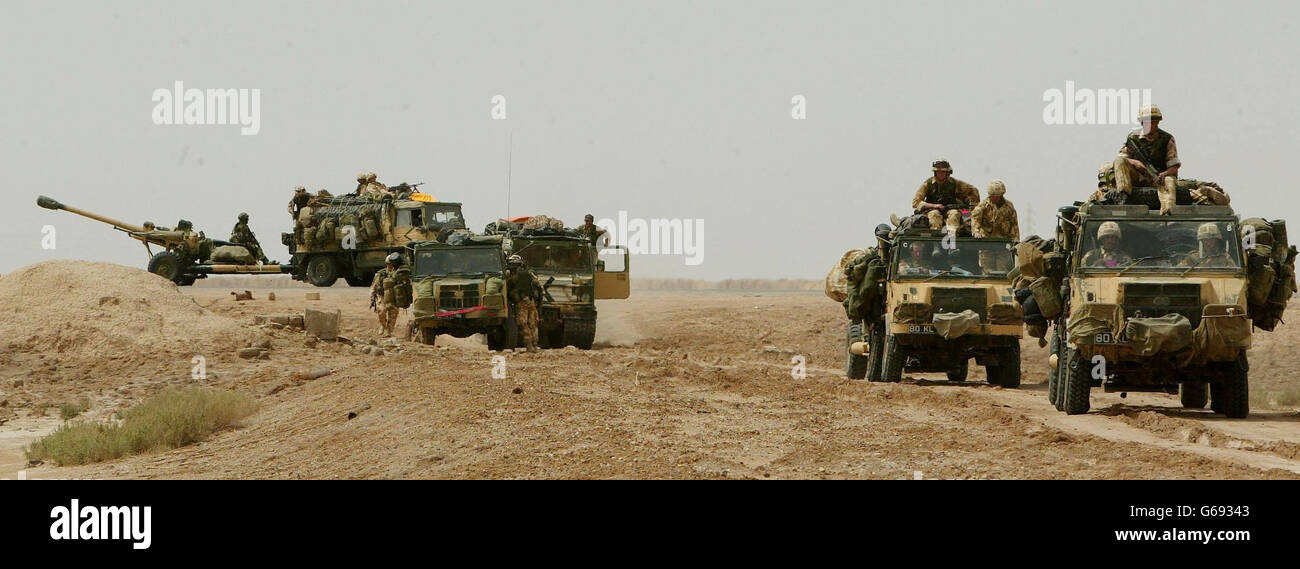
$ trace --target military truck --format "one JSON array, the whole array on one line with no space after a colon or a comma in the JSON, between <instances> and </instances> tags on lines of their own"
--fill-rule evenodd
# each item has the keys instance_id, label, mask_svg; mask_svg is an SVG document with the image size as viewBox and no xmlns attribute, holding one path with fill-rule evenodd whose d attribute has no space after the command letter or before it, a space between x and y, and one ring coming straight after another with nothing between
<instances>
[{"instance_id":1,"label":"military truck","mask_svg":"<svg viewBox=\"0 0 1300 569\"><path fill-rule=\"evenodd\" d=\"M517 347L520 338L515 317L508 306L505 274L506 270L500 236L475 236L451 244L433 241L408 244L407 255L411 262L413 301L411 308L413 332L423 344L434 345L438 335L445 334L460 338L483 333L486 337L489 349L496 351Z\"/></svg>"},{"instance_id":2,"label":"military truck","mask_svg":"<svg viewBox=\"0 0 1300 569\"><path fill-rule=\"evenodd\" d=\"M605 261L598 259L598 250L588 239L564 233L547 233L523 231L505 235L503 245L506 254L518 254L527 266L537 275L543 286L543 299L539 306L539 345L544 348L558 348L572 346L585 350L592 348L596 332L597 314L595 299L627 299L629 295L628 251L625 247L610 248L622 252L621 271L607 271Z\"/></svg>"},{"instance_id":3,"label":"military truck","mask_svg":"<svg viewBox=\"0 0 1300 569\"><path fill-rule=\"evenodd\" d=\"M986 368L989 383L1015 389L1020 383L1020 338L1024 334L1021 307L1013 298L1007 274L1015 265L1011 239L960 237L926 229L908 229L895 232L883 254L879 322L872 323L870 318L850 323L848 331L848 377L888 382L900 382L903 372L944 372L950 381L963 382L968 377L969 359Z\"/></svg>"},{"instance_id":4,"label":"military truck","mask_svg":"<svg viewBox=\"0 0 1300 569\"><path fill-rule=\"evenodd\" d=\"M391 252L402 252L409 244L437 240L440 234L466 228L460 203L401 199L388 199L377 201L363 196L344 195L340 196L314 196L299 213L292 233L283 233L280 241L290 249L294 278L321 287L332 286L340 276L351 286L369 286L374 274L385 266L385 259Z\"/></svg>"},{"instance_id":5,"label":"military truck","mask_svg":"<svg viewBox=\"0 0 1300 569\"><path fill-rule=\"evenodd\" d=\"M248 249L236 243L208 238L202 231L196 231L188 220L179 220L174 228L158 226L148 221L135 225L66 205L54 199L42 195L37 198L37 206L47 209L66 211L107 224L143 244L149 257L147 270L182 286L188 286L210 274L279 274L292 271L294 266L279 264L258 264ZM160 251L154 252L151 246L160 247Z\"/></svg>"},{"instance_id":6,"label":"military truck","mask_svg":"<svg viewBox=\"0 0 1300 569\"><path fill-rule=\"evenodd\" d=\"M1244 225L1227 205L1174 205L1166 216L1146 205L1112 205L1089 203L1061 208L1058 218L1057 243L1068 256L1068 278L1061 280L1061 312L1053 319L1048 397L1056 408L1072 415L1089 411L1091 389L1099 387L1108 392L1149 392L1180 393L1183 407L1203 408L1208 401L1213 411L1237 419L1249 415L1248 354L1254 326L1272 329L1294 288L1294 248L1286 245L1284 223L1258 220Z\"/></svg>"}]
</instances>

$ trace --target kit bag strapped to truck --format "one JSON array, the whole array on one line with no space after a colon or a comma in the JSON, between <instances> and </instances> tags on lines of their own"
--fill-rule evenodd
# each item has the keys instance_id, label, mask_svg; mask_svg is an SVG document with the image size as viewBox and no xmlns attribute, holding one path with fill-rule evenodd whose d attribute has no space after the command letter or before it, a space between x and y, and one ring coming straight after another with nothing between
<instances>
[{"instance_id":1,"label":"kit bag strapped to truck","mask_svg":"<svg viewBox=\"0 0 1300 569\"><path fill-rule=\"evenodd\" d=\"M226 245L214 248L211 254L211 259L214 263L225 264L251 265L257 262L247 248L237 245Z\"/></svg>"},{"instance_id":2,"label":"kit bag strapped to truck","mask_svg":"<svg viewBox=\"0 0 1300 569\"><path fill-rule=\"evenodd\" d=\"M949 340L957 338L979 329L980 323L980 315L972 310L968 309L957 313L935 313L932 318L934 327L937 334L944 339Z\"/></svg>"},{"instance_id":3,"label":"kit bag strapped to truck","mask_svg":"<svg viewBox=\"0 0 1300 569\"><path fill-rule=\"evenodd\" d=\"M1280 220L1268 221L1261 218L1249 218L1241 222L1243 245L1247 252L1248 285L1247 290L1247 310L1255 326L1266 331L1272 331L1281 320L1287 303L1296 290L1294 263L1296 249L1288 243L1285 221Z\"/></svg>"},{"instance_id":4,"label":"kit bag strapped to truck","mask_svg":"<svg viewBox=\"0 0 1300 569\"><path fill-rule=\"evenodd\" d=\"M1123 337L1142 357L1148 357L1161 352L1172 353L1177 352L1192 344L1192 328L1190 322L1185 316L1176 313L1152 318L1130 318L1125 324Z\"/></svg>"},{"instance_id":5,"label":"kit bag strapped to truck","mask_svg":"<svg viewBox=\"0 0 1300 569\"><path fill-rule=\"evenodd\" d=\"M887 278L887 270L877 248L870 248L862 254L852 258L844 268L846 295L842 303L845 309L846 315L850 320L864 320L870 322L882 320L884 307L881 285Z\"/></svg>"},{"instance_id":6,"label":"kit bag strapped to truck","mask_svg":"<svg viewBox=\"0 0 1300 569\"><path fill-rule=\"evenodd\" d=\"M413 300L413 290L411 280L410 268L403 266L395 270L396 277L394 287L395 304L400 308L409 308Z\"/></svg>"},{"instance_id":7,"label":"kit bag strapped to truck","mask_svg":"<svg viewBox=\"0 0 1300 569\"><path fill-rule=\"evenodd\" d=\"M1251 341L1251 324L1246 314L1242 313L1240 307L1235 305L1210 305L1205 308L1199 326L1193 331L1192 344L1195 359L1200 362L1209 361L1232 361L1241 349L1249 348Z\"/></svg>"},{"instance_id":8,"label":"kit bag strapped to truck","mask_svg":"<svg viewBox=\"0 0 1300 569\"><path fill-rule=\"evenodd\" d=\"M857 258L867 255L864 249L853 249L843 254L839 261L827 274L825 280L825 292L828 298L838 303L843 303L847 297L848 276L844 270Z\"/></svg>"},{"instance_id":9,"label":"kit bag strapped to truck","mask_svg":"<svg viewBox=\"0 0 1300 569\"><path fill-rule=\"evenodd\" d=\"M1116 334L1123 320L1123 311L1121 306L1116 304L1110 304L1090 303L1073 309L1066 327L1069 343L1093 343L1096 334L1107 333Z\"/></svg>"}]
</instances>

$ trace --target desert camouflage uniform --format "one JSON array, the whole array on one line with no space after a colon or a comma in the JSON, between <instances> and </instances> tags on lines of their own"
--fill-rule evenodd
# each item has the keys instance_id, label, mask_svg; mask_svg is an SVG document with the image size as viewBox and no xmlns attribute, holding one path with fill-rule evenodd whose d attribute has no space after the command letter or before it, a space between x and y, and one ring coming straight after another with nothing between
<instances>
[{"instance_id":1,"label":"desert camouflage uniform","mask_svg":"<svg viewBox=\"0 0 1300 569\"><path fill-rule=\"evenodd\" d=\"M583 225L579 226L578 231L579 236L588 240L595 246L600 246L601 237L605 235L605 241L608 241L607 233L606 230L594 225L588 225L584 223Z\"/></svg>"},{"instance_id":2,"label":"desert camouflage uniform","mask_svg":"<svg viewBox=\"0 0 1300 569\"><path fill-rule=\"evenodd\" d=\"M397 302L396 293L396 288L400 277L399 272L393 269L385 268L375 274L371 287L371 300L374 304L383 335L391 337L400 309Z\"/></svg>"},{"instance_id":3,"label":"desert camouflage uniform","mask_svg":"<svg viewBox=\"0 0 1300 569\"><path fill-rule=\"evenodd\" d=\"M538 328L539 318L537 304L537 299L541 294L541 286L535 274L528 267L520 266L511 270L507 281L508 298L515 312L516 322L528 351L533 352L537 350L538 342Z\"/></svg>"},{"instance_id":4,"label":"desert camouflage uniform","mask_svg":"<svg viewBox=\"0 0 1300 569\"><path fill-rule=\"evenodd\" d=\"M987 237L1010 238L1014 240L1019 240L1018 215L1012 203L1004 198L1001 204L993 204L990 200L986 199L975 208L971 215L971 219L973 232L976 237Z\"/></svg>"},{"instance_id":5,"label":"desert camouflage uniform","mask_svg":"<svg viewBox=\"0 0 1300 569\"><path fill-rule=\"evenodd\" d=\"M962 203L973 207L980 202L980 194L978 189L970 184L950 176L947 180L938 183L933 176L921 184L914 196L912 206L916 212L920 214L919 207L924 202L947 205ZM947 226L960 227L962 223L961 210L953 208L942 213L938 210L927 210L925 214L929 222L931 229L941 229Z\"/></svg>"},{"instance_id":6,"label":"desert camouflage uniform","mask_svg":"<svg viewBox=\"0 0 1300 569\"><path fill-rule=\"evenodd\" d=\"M253 257L263 263L269 262L265 256L256 237L247 224L248 214L241 214L238 221L232 230L229 241L242 246L246 248Z\"/></svg>"},{"instance_id":7,"label":"desert camouflage uniform","mask_svg":"<svg viewBox=\"0 0 1300 569\"><path fill-rule=\"evenodd\" d=\"M1170 167L1181 164L1177 151L1175 139L1170 133L1156 127L1150 135L1145 134L1139 129L1132 131L1128 136L1129 143L1139 147L1153 163L1149 164L1154 170L1138 167L1127 159L1131 158L1141 160L1140 156L1131 155L1128 144L1122 147L1114 162L1116 183L1118 188L1129 194L1134 187L1147 187L1156 185L1155 176Z\"/></svg>"}]
</instances>

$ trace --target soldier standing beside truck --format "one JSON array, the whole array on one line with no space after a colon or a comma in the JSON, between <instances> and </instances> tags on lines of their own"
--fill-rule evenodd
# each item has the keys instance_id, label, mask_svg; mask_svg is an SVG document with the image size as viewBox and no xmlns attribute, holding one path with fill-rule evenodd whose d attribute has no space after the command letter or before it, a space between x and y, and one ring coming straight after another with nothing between
<instances>
[{"instance_id":1,"label":"soldier standing beside truck","mask_svg":"<svg viewBox=\"0 0 1300 569\"><path fill-rule=\"evenodd\" d=\"M387 258L386 267L375 274L371 287L370 307L377 313L381 328L381 334L387 337L392 337L396 320L401 308L410 306L412 290L409 268L403 267L402 254L392 253Z\"/></svg>"},{"instance_id":2,"label":"soldier standing beside truck","mask_svg":"<svg viewBox=\"0 0 1300 569\"><path fill-rule=\"evenodd\" d=\"M536 352L538 348L538 316L537 305L542 295L542 288L535 274L525 265L519 255L513 254L507 258L507 280L508 300L515 313L517 325L528 352Z\"/></svg>"}]
</instances>

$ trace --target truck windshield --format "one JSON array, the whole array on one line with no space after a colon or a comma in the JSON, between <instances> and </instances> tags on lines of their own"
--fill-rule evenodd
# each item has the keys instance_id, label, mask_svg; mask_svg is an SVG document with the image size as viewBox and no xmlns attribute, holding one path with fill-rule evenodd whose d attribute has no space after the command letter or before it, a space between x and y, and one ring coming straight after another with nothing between
<instances>
[{"instance_id":1,"label":"truck windshield","mask_svg":"<svg viewBox=\"0 0 1300 569\"><path fill-rule=\"evenodd\" d=\"M1136 272L1155 269L1186 271L1235 270L1241 267L1240 240L1236 221L1174 220L1094 220L1088 220L1083 229L1078 267L1082 270L1093 272L1113 272L1117 270Z\"/></svg>"},{"instance_id":2,"label":"truck windshield","mask_svg":"<svg viewBox=\"0 0 1300 569\"><path fill-rule=\"evenodd\" d=\"M441 276L459 274L501 273L503 264L500 249L494 248L437 247L417 249L416 254L414 276Z\"/></svg>"},{"instance_id":3,"label":"truck windshield","mask_svg":"<svg viewBox=\"0 0 1300 569\"><path fill-rule=\"evenodd\" d=\"M902 239L895 257L895 274L903 280L924 280L932 278L986 278L990 276L1004 277L1014 265L1014 254L1008 242L961 239L946 243L939 239Z\"/></svg>"},{"instance_id":4,"label":"truck windshield","mask_svg":"<svg viewBox=\"0 0 1300 569\"><path fill-rule=\"evenodd\" d=\"M429 203L424 205L424 222L439 228L443 228L462 229L466 227L464 220L461 214L461 209L459 205L444 204L438 203Z\"/></svg>"},{"instance_id":5,"label":"truck windshield","mask_svg":"<svg viewBox=\"0 0 1300 569\"><path fill-rule=\"evenodd\" d=\"M588 272L592 270L593 262L592 255L593 249L587 242L560 242L530 241L517 250L527 266L534 270L540 270Z\"/></svg>"}]
</instances>

